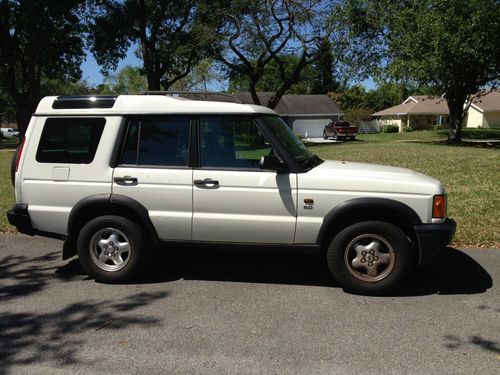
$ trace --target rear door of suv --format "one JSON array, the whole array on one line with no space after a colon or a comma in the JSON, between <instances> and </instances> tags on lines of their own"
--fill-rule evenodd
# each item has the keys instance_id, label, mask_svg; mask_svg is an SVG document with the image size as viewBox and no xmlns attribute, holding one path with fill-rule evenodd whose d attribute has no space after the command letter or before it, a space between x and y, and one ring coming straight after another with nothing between
<instances>
[{"instance_id":1,"label":"rear door of suv","mask_svg":"<svg viewBox=\"0 0 500 375\"><path fill-rule=\"evenodd\" d=\"M193 170L189 166L189 154L191 119L186 116L155 116L134 116L126 118L126 134L113 176L113 184L112 193L127 196L139 202L148 210L150 218L161 240L191 240L192 202L192 188Z\"/></svg>"}]
</instances>

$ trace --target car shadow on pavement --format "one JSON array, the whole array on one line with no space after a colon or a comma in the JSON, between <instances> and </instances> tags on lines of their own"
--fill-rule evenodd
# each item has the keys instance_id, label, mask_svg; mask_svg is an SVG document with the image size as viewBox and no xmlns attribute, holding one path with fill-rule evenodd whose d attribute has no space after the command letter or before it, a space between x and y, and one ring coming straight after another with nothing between
<instances>
[{"instance_id":1,"label":"car shadow on pavement","mask_svg":"<svg viewBox=\"0 0 500 375\"><path fill-rule=\"evenodd\" d=\"M171 248L158 250L155 260L138 283L157 283L173 281L181 279L280 284L321 286L328 287L339 287L330 275L322 256L317 253L251 250L227 250L191 248ZM469 294L482 293L492 287L492 278L484 268L467 254L452 248L448 248L443 251L435 262L429 265L418 267L413 271L403 288L393 296L414 296L434 294ZM74 275L85 275L77 260L75 259L58 269L57 274L63 277L70 277Z\"/></svg>"}]
</instances>

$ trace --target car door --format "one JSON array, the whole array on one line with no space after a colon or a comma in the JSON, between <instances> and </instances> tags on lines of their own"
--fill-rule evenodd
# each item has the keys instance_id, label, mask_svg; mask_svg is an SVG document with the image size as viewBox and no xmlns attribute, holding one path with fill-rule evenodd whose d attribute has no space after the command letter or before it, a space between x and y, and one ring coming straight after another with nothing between
<instances>
[{"instance_id":1,"label":"car door","mask_svg":"<svg viewBox=\"0 0 500 375\"><path fill-rule=\"evenodd\" d=\"M293 174L259 169L260 157L274 152L272 147L258 127L253 119L246 117L207 116L199 119L199 168L195 168L193 175L194 182L193 191L193 240L238 243L292 244L294 240L297 209L297 175Z\"/></svg>"},{"instance_id":2,"label":"car door","mask_svg":"<svg viewBox=\"0 0 500 375\"><path fill-rule=\"evenodd\" d=\"M128 119L127 130L122 152L117 165L114 170L113 177L112 193L126 196L139 202L148 210L150 218L161 240L191 240L192 202L192 185L193 173L192 168L188 167L189 157L190 127L191 122L188 117L172 116L136 116Z\"/></svg>"}]
</instances>

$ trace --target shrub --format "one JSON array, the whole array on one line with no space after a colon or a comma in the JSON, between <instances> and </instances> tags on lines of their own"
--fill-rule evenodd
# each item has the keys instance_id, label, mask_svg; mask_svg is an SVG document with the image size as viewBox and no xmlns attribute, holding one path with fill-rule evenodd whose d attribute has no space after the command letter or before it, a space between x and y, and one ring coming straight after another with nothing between
<instances>
[{"instance_id":1,"label":"shrub","mask_svg":"<svg viewBox=\"0 0 500 375\"><path fill-rule=\"evenodd\" d=\"M439 124L433 126L433 130L442 130L443 128L443 126Z\"/></svg>"},{"instance_id":2,"label":"shrub","mask_svg":"<svg viewBox=\"0 0 500 375\"><path fill-rule=\"evenodd\" d=\"M409 126L405 126L407 127L403 127L403 132L411 132L414 130Z\"/></svg>"},{"instance_id":3,"label":"shrub","mask_svg":"<svg viewBox=\"0 0 500 375\"><path fill-rule=\"evenodd\" d=\"M383 133L398 133L399 131L399 127L396 125L385 125L383 128Z\"/></svg>"}]
</instances>

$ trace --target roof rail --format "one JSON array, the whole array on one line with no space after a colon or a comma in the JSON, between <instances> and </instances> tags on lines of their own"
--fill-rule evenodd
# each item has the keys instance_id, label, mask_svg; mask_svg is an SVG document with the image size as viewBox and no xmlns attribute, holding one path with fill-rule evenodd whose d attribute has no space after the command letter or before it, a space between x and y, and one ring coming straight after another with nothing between
<instances>
[{"instance_id":1,"label":"roof rail","mask_svg":"<svg viewBox=\"0 0 500 375\"><path fill-rule=\"evenodd\" d=\"M220 96L222 97L231 99L234 103L245 104L242 100L230 94L226 93L205 91L145 91L141 94L146 95L156 95L175 96L195 100L199 100L218 101L214 97Z\"/></svg>"}]
</instances>

